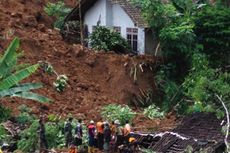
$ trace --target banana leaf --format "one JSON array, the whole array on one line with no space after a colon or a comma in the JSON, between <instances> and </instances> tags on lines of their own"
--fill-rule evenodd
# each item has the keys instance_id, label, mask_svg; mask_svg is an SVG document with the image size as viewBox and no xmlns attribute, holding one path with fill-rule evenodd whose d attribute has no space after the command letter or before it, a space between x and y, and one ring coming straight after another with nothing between
<instances>
[{"instance_id":1,"label":"banana leaf","mask_svg":"<svg viewBox=\"0 0 230 153\"><path fill-rule=\"evenodd\" d=\"M1 91L0 92L0 97L3 97L10 96L17 93L21 92L30 91L28 90L38 89L42 87L43 87L41 83L23 83L25 84L21 84L15 87L12 87L12 88Z\"/></svg>"},{"instance_id":2,"label":"banana leaf","mask_svg":"<svg viewBox=\"0 0 230 153\"><path fill-rule=\"evenodd\" d=\"M16 85L18 85L19 82L29 76L36 71L39 66L39 64L36 64L31 66L16 72L17 73L13 74L1 81L0 82L0 91L8 89Z\"/></svg>"},{"instance_id":3,"label":"banana leaf","mask_svg":"<svg viewBox=\"0 0 230 153\"><path fill-rule=\"evenodd\" d=\"M32 92L21 92L19 93L13 94L12 97L18 97L22 98L27 99L38 101L44 103L46 103L51 101L52 100L48 98Z\"/></svg>"},{"instance_id":4,"label":"banana leaf","mask_svg":"<svg viewBox=\"0 0 230 153\"><path fill-rule=\"evenodd\" d=\"M0 63L0 78L2 78L13 69L17 62L17 55L16 51L19 47L19 39L17 38L15 38L11 43L7 49L4 55L3 56L2 58L1 56Z\"/></svg>"}]
</instances>

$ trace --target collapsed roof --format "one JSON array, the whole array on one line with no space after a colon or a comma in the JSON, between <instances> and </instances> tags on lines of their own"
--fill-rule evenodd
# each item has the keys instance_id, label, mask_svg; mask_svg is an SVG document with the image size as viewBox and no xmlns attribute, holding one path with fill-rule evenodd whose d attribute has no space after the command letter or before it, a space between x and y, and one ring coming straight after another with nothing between
<instances>
[{"instance_id":1,"label":"collapsed roof","mask_svg":"<svg viewBox=\"0 0 230 153\"><path fill-rule=\"evenodd\" d=\"M193 147L193 152L198 151L201 149L205 149L210 153L220 153L224 152L225 147L224 140L224 135L221 131L223 125L222 124L223 121L218 119L214 114L196 113L184 118L181 123L178 127L171 131L163 132L161 133L136 135L137 140L138 138L139 144L143 147L148 148L159 153L174 153L183 152L189 146Z\"/></svg>"}]
</instances>

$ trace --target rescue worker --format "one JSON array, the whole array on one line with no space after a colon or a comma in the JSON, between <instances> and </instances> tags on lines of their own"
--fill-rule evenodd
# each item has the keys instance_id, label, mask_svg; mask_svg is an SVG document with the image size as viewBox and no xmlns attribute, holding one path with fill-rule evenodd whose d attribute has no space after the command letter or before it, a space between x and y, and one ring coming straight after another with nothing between
<instances>
[{"instance_id":1,"label":"rescue worker","mask_svg":"<svg viewBox=\"0 0 230 153\"><path fill-rule=\"evenodd\" d=\"M75 145L78 146L82 145L83 130L82 129L82 121L83 120L79 119L75 130L75 137L74 135L75 139Z\"/></svg>"},{"instance_id":2,"label":"rescue worker","mask_svg":"<svg viewBox=\"0 0 230 153\"><path fill-rule=\"evenodd\" d=\"M116 145L117 135L116 134L117 128L115 124L115 121L112 121L110 128L111 132L111 138L110 145L111 151L112 153L116 152Z\"/></svg>"},{"instance_id":3,"label":"rescue worker","mask_svg":"<svg viewBox=\"0 0 230 153\"><path fill-rule=\"evenodd\" d=\"M109 125L108 121L107 123L106 121L104 124L104 133L103 131L104 135L104 143L103 148L105 153L109 153L110 147L111 135L111 131Z\"/></svg>"},{"instance_id":4,"label":"rescue worker","mask_svg":"<svg viewBox=\"0 0 230 153\"><path fill-rule=\"evenodd\" d=\"M110 128L111 130L111 134L113 137L116 133L116 128L115 121L112 121Z\"/></svg>"},{"instance_id":5,"label":"rescue worker","mask_svg":"<svg viewBox=\"0 0 230 153\"><path fill-rule=\"evenodd\" d=\"M71 117L70 117L67 122L66 122L64 127L65 137L65 145L67 148L71 145L72 141L72 122L73 118Z\"/></svg>"},{"instance_id":6,"label":"rescue worker","mask_svg":"<svg viewBox=\"0 0 230 153\"><path fill-rule=\"evenodd\" d=\"M89 142L88 149L88 153L95 153L95 147L96 139L95 141L96 132L96 128L94 124L94 121L92 120L91 119L90 124L88 127L88 132Z\"/></svg>"},{"instance_id":7,"label":"rescue worker","mask_svg":"<svg viewBox=\"0 0 230 153\"><path fill-rule=\"evenodd\" d=\"M40 150L40 152L44 153L48 153L48 146L45 134L45 128L43 115L41 118L40 116L39 122L39 126L38 130L39 136Z\"/></svg>"},{"instance_id":8,"label":"rescue worker","mask_svg":"<svg viewBox=\"0 0 230 153\"><path fill-rule=\"evenodd\" d=\"M119 120L115 120L116 130L116 138L117 136L116 141L116 148L119 146L123 144L124 140L123 131L123 129L120 125L120 121Z\"/></svg>"},{"instance_id":9,"label":"rescue worker","mask_svg":"<svg viewBox=\"0 0 230 153\"><path fill-rule=\"evenodd\" d=\"M130 135L131 129L131 127L128 120L127 120L123 130L124 140L127 145L129 142Z\"/></svg>"},{"instance_id":10,"label":"rescue worker","mask_svg":"<svg viewBox=\"0 0 230 153\"><path fill-rule=\"evenodd\" d=\"M104 126L102 120L102 118L99 118L101 119L97 122L96 126L97 132L97 145L99 150L102 151L103 149L104 136L103 132Z\"/></svg>"},{"instance_id":11,"label":"rescue worker","mask_svg":"<svg viewBox=\"0 0 230 153\"><path fill-rule=\"evenodd\" d=\"M68 153L77 153L77 149L75 145L73 144L71 144L70 148Z\"/></svg>"}]
</instances>

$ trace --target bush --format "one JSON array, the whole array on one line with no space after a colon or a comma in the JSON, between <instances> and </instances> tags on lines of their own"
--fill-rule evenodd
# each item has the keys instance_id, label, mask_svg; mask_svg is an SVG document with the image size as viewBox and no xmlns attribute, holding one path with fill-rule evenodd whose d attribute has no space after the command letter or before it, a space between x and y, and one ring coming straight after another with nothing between
<instances>
[{"instance_id":1,"label":"bush","mask_svg":"<svg viewBox=\"0 0 230 153\"><path fill-rule=\"evenodd\" d=\"M210 61L211 66L219 68L221 66L225 66L230 64L230 21L230 9L228 8L220 7L206 6L206 7L196 13L195 18L195 33L197 34L199 43L203 44L204 48L203 52L207 55Z\"/></svg>"},{"instance_id":2,"label":"bush","mask_svg":"<svg viewBox=\"0 0 230 153\"><path fill-rule=\"evenodd\" d=\"M94 31L89 37L90 43L92 47L93 48L97 50L112 51L113 51L120 53L124 53L131 49L130 48L126 40L118 33L111 29L105 27L99 26L97 26Z\"/></svg>"},{"instance_id":3,"label":"bush","mask_svg":"<svg viewBox=\"0 0 230 153\"><path fill-rule=\"evenodd\" d=\"M9 141L10 137L7 132L5 128L1 125L0 126L0 145L5 142L9 142L10 140Z\"/></svg>"},{"instance_id":4,"label":"bush","mask_svg":"<svg viewBox=\"0 0 230 153\"><path fill-rule=\"evenodd\" d=\"M53 123L49 122L48 124L47 122L45 126L46 130L46 137L49 148L58 148L56 147L60 148L65 146L64 135L62 132L62 127L64 126L64 122L63 125L61 122L58 124Z\"/></svg>"},{"instance_id":5,"label":"bush","mask_svg":"<svg viewBox=\"0 0 230 153\"><path fill-rule=\"evenodd\" d=\"M150 107L145 108L143 114L147 117L151 119L158 118L163 118L164 116L164 112L161 112L159 108L156 106L154 105L156 104L153 104L149 106Z\"/></svg>"},{"instance_id":6,"label":"bush","mask_svg":"<svg viewBox=\"0 0 230 153\"><path fill-rule=\"evenodd\" d=\"M101 115L104 116L102 117L109 121L113 121L118 119L122 125L124 125L126 121L126 120L130 121L134 118L136 113L134 112L126 105L123 106L114 104L109 104L111 105L108 105L103 108L102 107L102 111Z\"/></svg>"},{"instance_id":7,"label":"bush","mask_svg":"<svg viewBox=\"0 0 230 153\"><path fill-rule=\"evenodd\" d=\"M1 111L0 116L0 122L4 122L5 121L11 117L11 110L7 108L6 108L0 104L0 113Z\"/></svg>"},{"instance_id":8,"label":"bush","mask_svg":"<svg viewBox=\"0 0 230 153\"><path fill-rule=\"evenodd\" d=\"M35 152L35 150L39 147L38 144L38 135L37 131L39 126L39 124L38 120L35 120L28 129L26 129L20 133L20 139L17 143L18 149L24 152Z\"/></svg>"},{"instance_id":9,"label":"bush","mask_svg":"<svg viewBox=\"0 0 230 153\"><path fill-rule=\"evenodd\" d=\"M192 64L192 68L189 74L185 79L184 83L183 84L184 92L187 97L188 101L192 101L192 104L189 110L191 112L196 111L200 112L204 111L209 112L216 112L219 117L223 117L224 113L223 108L221 104L218 100L216 96L216 94L222 97L223 101L228 102L230 99L230 73L224 72L226 73L224 73L219 70L214 69L209 66L209 62L207 58L208 57L203 54L199 53L197 53L193 55ZM226 107L230 108L230 104L226 103Z\"/></svg>"},{"instance_id":10,"label":"bush","mask_svg":"<svg viewBox=\"0 0 230 153\"><path fill-rule=\"evenodd\" d=\"M58 92L63 92L67 84L68 78L66 75L58 75L57 79L56 80L53 84L55 88Z\"/></svg>"},{"instance_id":11,"label":"bush","mask_svg":"<svg viewBox=\"0 0 230 153\"><path fill-rule=\"evenodd\" d=\"M24 124L22 125L27 124L31 124L35 119L35 117L31 114L31 110L28 106L24 105L20 105L19 107L20 113L16 118L16 119L19 124Z\"/></svg>"},{"instance_id":12,"label":"bush","mask_svg":"<svg viewBox=\"0 0 230 153\"><path fill-rule=\"evenodd\" d=\"M53 16L56 17L56 22L55 20L54 27L61 29L60 28L63 26L65 17L67 14L71 12L71 9L66 7L64 2L63 1L59 1L56 3L50 3L50 2L45 6L44 10L49 16Z\"/></svg>"}]
</instances>

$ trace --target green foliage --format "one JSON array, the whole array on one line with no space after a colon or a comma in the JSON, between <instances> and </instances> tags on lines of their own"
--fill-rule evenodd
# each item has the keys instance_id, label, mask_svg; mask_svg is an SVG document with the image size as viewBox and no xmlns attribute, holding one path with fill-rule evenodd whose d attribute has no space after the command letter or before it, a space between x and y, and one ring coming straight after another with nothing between
<instances>
[{"instance_id":1,"label":"green foliage","mask_svg":"<svg viewBox=\"0 0 230 153\"><path fill-rule=\"evenodd\" d=\"M50 63L45 61L46 62L40 61L39 63L41 68L44 72L50 74L48 75L53 75L51 74L55 73L55 71L53 67Z\"/></svg>"},{"instance_id":2,"label":"green foliage","mask_svg":"<svg viewBox=\"0 0 230 153\"><path fill-rule=\"evenodd\" d=\"M11 117L11 110L7 108L6 108L0 104L0 113L1 111L0 116L0 123L5 121Z\"/></svg>"},{"instance_id":3,"label":"green foliage","mask_svg":"<svg viewBox=\"0 0 230 153\"><path fill-rule=\"evenodd\" d=\"M230 9L228 8L220 7L206 6L201 10L197 12L194 18L195 22L195 33L197 34L198 38L198 43L203 44L204 48L203 52L207 55L210 61L211 66L216 67L222 67L230 64L230 21Z\"/></svg>"},{"instance_id":4,"label":"green foliage","mask_svg":"<svg viewBox=\"0 0 230 153\"><path fill-rule=\"evenodd\" d=\"M58 92L63 92L66 87L68 79L69 78L65 75L58 75L57 79L56 80L53 84L55 88Z\"/></svg>"},{"instance_id":5,"label":"green foliage","mask_svg":"<svg viewBox=\"0 0 230 153\"><path fill-rule=\"evenodd\" d=\"M166 4L159 0L145 0L141 1L133 0L137 5L141 6L143 15L146 20L156 33L157 37L160 42L161 51L164 58L166 58L166 62L161 65L156 76L157 86L163 95L163 110L168 111L172 109L176 110L181 113L194 112L216 112L219 116L224 114L221 104L216 99L215 94L222 96L224 101L230 101L229 71L226 65L230 65L230 48L229 44L230 40L230 10L221 6L212 6L202 0L195 3L190 0L171 0Z\"/></svg>"},{"instance_id":6,"label":"green foliage","mask_svg":"<svg viewBox=\"0 0 230 153\"><path fill-rule=\"evenodd\" d=\"M31 114L31 110L28 106L24 105L21 105L18 107L20 111L20 113L16 118L16 119L18 123L23 125L27 124L28 125L32 124L32 123L35 119L35 117Z\"/></svg>"},{"instance_id":7,"label":"green foliage","mask_svg":"<svg viewBox=\"0 0 230 153\"><path fill-rule=\"evenodd\" d=\"M154 104L150 105L149 107L145 108L143 114L147 117L151 119L158 118L163 118L164 116L164 112L161 112L160 109L161 108L159 108Z\"/></svg>"},{"instance_id":8,"label":"green foliage","mask_svg":"<svg viewBox=\"0 0 230 153\"><path fill-rule=\"evenodd\" d=\"M0 126L0 144L2 144L4 142L9 142L10 141L10 137L7 132L5 128L1 125Z\"/></svg>"},{"instance_id":9,"label":"green foliage","mask_svg":"<svg viewBox=\"0 0 230 153\"><path fill-rule=\"evenodd\" d=\"M120 52L122 53L128 51L130 48L126 40L118 33L111 29L105 27L99 26L97 26L93 32L89 37L90 43L92 47L93 48L97 50L111 51Z\"/></svg>"},{"instance_id":10,"label":"green foliage","mask_svg":"<svg viewBox=\"0 0 230 153\"><path fill-rule=\"evenodd\" d=\"M134 118L136 113L134 112L126 105L123 106L114 104L109 104L111 105L108 105L102 108L101 114L103 117L105 119L109 121L114 121L118 119L122 125L124 125L126 120L130 121Z\"/></svg>"},{"instance_id":11,"label":"green foliage","mask_svg":"<svg viewBox=\"0 0 230 153\"><path fill-rule=\"evenodd\" d=\"M186 78L183 84L185 94L192 102L193 100L195 105L190 106L190 112L193 111L198 111L215 112L220 115L224 115L225 114L220 112L223 110L221 103L217 101L215 94L220 95L221 95L224 101L229 101L230 99L230 73L224 72L224 73L218 70L214 69L209 66L208 58L204 55L198 53L193 55L192 66L192 68L189 74ZM227 103L228 108L230 108L230 105Z\"/></svg>"},{"instance_id":12,"label":"green foliage","mask_svg":"<svg viewBox=\"0 0 230 153\"><path fill-rule=\"evenodd\" d=\"M20 139L17 143L17 145L18 149L24 152L35 152L36 148L37 150L39 146L38 141L38 136L37 131L39 127L39 123L38 120L35 120L30 126L28 129L26 129L20 133Z\"/></svg>"},{"instance_id":13,"label":"green foliage","mask_svg":"<svg viewBox=\"0 0 230 153\"><path fill-rule=\"evenodd\" d=\"M41 84L33 83L20 84L21 81L29 76L35 72L39 66L38 64L26 67L17 71L16 72L17 66L17 61L20 54L17 51L19 47L19 39L15 38L11 43L7 49L5 53L0 59L0 97L12 96L25 98L26 99L30 99L42 102L46 102L51 101L47 98L31 92L29 90L41 88L42 86Z\"/></svg>"},{"instance_id":14,"label":"green foliage","mask_svg":"<svg viewBox=\"0 0 230 153\"><path fill-rule=\"evenodd\" d=\"M155 153L157 152L150 150L152 149L141 149L141 152L144 153Z\"/></svg>"},{"instance_id":15,"label":"green foliage","mask_svg":"<svg viewBox=\"0 0 230 153\"><path fill-rule=\"evenodd\" d=\"M183 91L181 90L181 86L179 86L176 82L169 79L168 77L168 73L171 73L169 69L170 67L170 65L167 66L163 66L162 65L161 70L159 70L155 77L157 85L158 90L164 95L164 97L161 103L162 104L161 106L164 111L167 112L171 111L173 109L179 112L183 113L183 112L185 109L186 105L182 105L184 104L180 102L183 98Z\"/></svg>"},{"instance_id":16,"label":"green foliage","mask_svg":"<svg viewBox=\"0 0 230 153\"><path fill-rule=\"evenodd\" d=\"M57 1L59 2L55 3L48 2L44 9L44 10L49 16L53 16L56 17L56 22L55 20L54 27L55 27L60 29L63 25L64 24L64 20L67 14L71 12L71 8L66 7L65 3L62 1Z\"/></svg>"},{"instance_id":17,"label":"green foliage","mask_svg":"<svg viewBox=\"0 0 230 153\"><path fill-rule=\"evenodd\" d=\"M23 112L19 114L16 119L19 124L23 124L23 125L32 123L34 121L35 117L28 113L24 112Z\"/></svg>"},{"instance_id":18,"label":"green foliage","mask_svg":"<svg viewBox=\"0 0 230 153\"><path fill-rule=\"evenodd\" d=\"M46 136L47 142L49 146L49 148L56 148L56 147L60 148L65 146L65 142L64 135L62 132L62 127L64 127L64 123L62 122L56 123L48 122L48 124L47 122L45 126L46 132Z\"/></svg>"}]
</instances>

